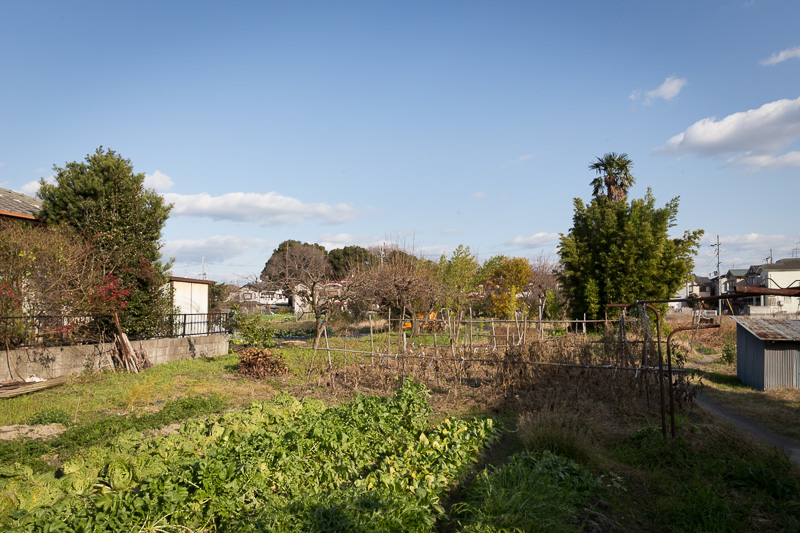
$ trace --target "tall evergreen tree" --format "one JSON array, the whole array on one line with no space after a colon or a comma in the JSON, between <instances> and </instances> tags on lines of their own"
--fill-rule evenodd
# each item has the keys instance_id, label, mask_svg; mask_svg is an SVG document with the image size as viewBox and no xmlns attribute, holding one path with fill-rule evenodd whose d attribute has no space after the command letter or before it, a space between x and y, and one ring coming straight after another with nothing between
<instances>
[{"instance_id":1,"label":"tall evergreen tree","mask_svg":"<svg viewBox=\"0 0 800 533\"><path fill-rule=\"evenodd\" d=\"M560 278L570 300L570 312L573 317L580 317L585 313L592 318L603 316L603 304L648 299L664 299L672 297L681 286L693 268L693 256L698 247L703 230L685 231L682 237L669 237L669 230L677 224L678 198L673 199L660 209L655 206L655 200L649 188L643 199L611 198L607 189L600 188L593 182L595 196L587 207L580 198L574 200L575 210L572 227L567 235L561 235L559 251L563 268Z\"/></svg>"},{"instance_id":2,"label":"tall evergreen tree","mask_svg":"<svg viewBox=\"0 0 800 533\"><path fill-rule=\"evenodd\" d=\"M121 289L130 291L126 304L126 310L120 318L127 334L144 335L157 332L163 316L170 312L172 307L171 296L164 288L168 279L166 273L168 266L160 261L161 233L172 206L165 203L163 197L144 186L145 174L135 173L131 162L113 151L100 147L83 162L69 162L62 168L54 165L55 185L42 180L38 195L43 201L40 219L49 224L65 223L75 228L104 258L107 274L118 280Z\"/></svg>"}]
</instances>

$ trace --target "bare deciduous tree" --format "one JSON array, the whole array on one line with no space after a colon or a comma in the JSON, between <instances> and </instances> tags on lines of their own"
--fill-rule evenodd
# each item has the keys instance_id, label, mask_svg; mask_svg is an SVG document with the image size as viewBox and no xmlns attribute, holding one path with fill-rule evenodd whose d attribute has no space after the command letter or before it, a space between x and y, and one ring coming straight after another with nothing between
<instances>
[{"instance_id":1,"label":"bare deciduous tree","mask_svg":"<svg viewBox=\"0 0 800 533\"><path fill-rule=\"evenodd\" d=\"M272 288L282 290L285 295L293 299L301 306L307 306L315 316L316 332L314 347L317 348L327 316L338 294L333 294L330 285L332 277L332 270L324 249L320 246L294 241L286 241L276 249L262 271L261 278Z\"/></svg>"}]
</instances>

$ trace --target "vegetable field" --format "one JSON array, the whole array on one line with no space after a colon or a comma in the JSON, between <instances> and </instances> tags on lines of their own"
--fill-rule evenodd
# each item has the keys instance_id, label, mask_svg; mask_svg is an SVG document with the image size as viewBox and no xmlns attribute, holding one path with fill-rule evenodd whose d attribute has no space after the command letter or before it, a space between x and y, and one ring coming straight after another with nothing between
<instances>
[{"instance_id":1,"label":"vegetable field","mask_svg":"<svg viewBox=\"0 0 800 533\"><path fill-rule=\"evenodd\" d=\"M35 474L29 466L5 466L2 472L1 523L4 530L78 531L282 531L429 530L444 511L439 502L442 495L499 433L491 419L466 421L446 419L434 427L427 428L429 409L424 388L410 381L390 399L363 395L338 408L327 408L318 400L299 401L287 393L279 393L272 402L253 402L248 407L213 418L188 420L177 432L163 437L146 438L135 429L121 434L107 445L89 447L68 460L57 474Z\"/></svg>"}]
</instances>

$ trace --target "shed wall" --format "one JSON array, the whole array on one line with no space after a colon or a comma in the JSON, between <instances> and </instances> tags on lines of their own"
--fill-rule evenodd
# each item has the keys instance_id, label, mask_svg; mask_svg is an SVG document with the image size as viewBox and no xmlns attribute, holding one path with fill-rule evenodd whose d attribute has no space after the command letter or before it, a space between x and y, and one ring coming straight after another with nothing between
<instances>
[{"instance_id":1,"label":"shed wall","mask_svg":"<svg viewBox=\"0 0 800 533\"><path fill-rule=\"evenodd\" d=\"M764 345L764 359L765 363L764 372L765 377L764 382L765 389L789 387L798 388L797 367L797 361L800 351L797 344L793 343L785 343L771 342L767 341Z\"/></svg>"},{"instance_id":2,"label":"shed wall","mask_svg":"<svg viewBox=\"0 0 800 533\"><path fill-rule=\"evenodd\" d=\"M739 325L737 328L737 376L742 383L758 390L764 390L764 342L760 340Z\"/></svg>"}]
</instances>

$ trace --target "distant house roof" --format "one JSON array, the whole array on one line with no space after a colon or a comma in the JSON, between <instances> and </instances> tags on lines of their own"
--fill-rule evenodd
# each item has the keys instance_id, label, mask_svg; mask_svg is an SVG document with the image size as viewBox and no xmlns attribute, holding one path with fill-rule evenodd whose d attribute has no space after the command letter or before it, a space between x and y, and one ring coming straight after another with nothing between
<instances>
[{"instance_id":1,"label":"distant house roof","mask_svg":"<svg viewBox=\"0 0 800 533\"><path fill-rule=\"evenodd\" d=\"M774 263L770 263L759 266L763 270L771 271L774 270L800 270L800 258L786 258L778 260Z\"/></svg>"},{"instance_id":2,"label":"distant house roof","mask_svg":"<svg viewBox=\"0 0 800 533\"><path fill-rule=\"evenodd\" d=\"M695 283L696 284L700 286L706 285L710 285L711 281L708 277L695 275L694 277Z\"/></svg>"},{"instance_id":3,"label":"distant house roof","mask_svg":"<svg viewBox=\"0 0 800 533\"><path fill-rule=\"evenodd\" d=\"M42 207L41 200L13 191L6 189L0 188L0 215L10 217L34 220Z\"/></svg>"},{"instance_id":4,"label":"distant house roof","mask_svg":"<svg viewBox=\"0 0 800 533\"><path fill-rule=\"evenodd\" d=\"M793 342L800 341L800 320L769 318L741 317L732 317L737 323L760 340L771 341L786 341Z\"/></svg>"},{"instance_id":5,"label":"distant house roof","mask_svg":"<svg viewBox=\"0 0 800 533\"><path fill-rule=\"evenodd\" d=\"M747 275L748 269L730 269L725 275L725 277L743 277Z\"/></svg>"}]
</instances>

